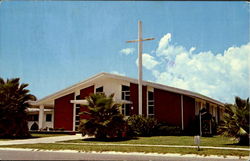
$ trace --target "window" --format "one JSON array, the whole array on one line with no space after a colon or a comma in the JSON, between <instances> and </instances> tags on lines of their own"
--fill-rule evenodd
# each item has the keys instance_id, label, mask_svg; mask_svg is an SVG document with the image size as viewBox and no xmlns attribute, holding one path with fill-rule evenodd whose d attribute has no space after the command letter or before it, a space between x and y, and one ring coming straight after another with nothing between
<instances>
[{"instance_id":1,"label":"window","mask_svg":"<svg viewBox=\"0 0 250 161\"><path fill-rule=\"evenodd\" d=\"M148 116L150 117L154 117L154 93L150 91L148 91Z\"/></svg>"},{"instance_id":2,"label":"window","mask_svg":"<svg viewBox=\"0 0 250 161\"><path fill-rule=\"evenodd\" d=\"M80 120L80 116L78 114L75 118L76 121L79 121Z\"/></svg>"},{"instance_id":3,"label":"window","mask_svg":"<svg viewBox=\"0 0 250 161\"><path fill-rule=\"evenodd\" d=\"M77 94L76 99L76 100L80 100L81 99L79 94L78 96Z\"/></svg>"},{"instance_id":4,"label":"window","mask_svg":"<svg viewBox=\"0 0 250 161\"><path fill-rule=\"evenodd\" d=\"M51 122L52 120L52 114L46 114L46 122Z\"/></svg>"},{"instance_id":5,"label":"window","mask_svg":"<svg viewBox=\"0 0 250 161\"><path fill-rule=\"evenodd\" d=\"M102 87L96 88L96 93L103 93L103 85Z\"/></svg>"},{"instance_id":6,"label":"window","mask_svg":"<svg viewBox=\"0 0 250 161\"><path fill-rule=\"evenodd\" d=\"M80 111L80 106L81 108L80 104L76 104L75 107L75 128L76 132L78 129L80 117L79 115ZM80 100L81 99L80 95L77 95L76 98L76 100Z\"/></svg>"},{"instance_id":7,"label":"window","mask_svg":"<svg viewBox=\"0 0 250 161\"><path fill-rule=\"evenodd\" d=\"M130 100L130 87L128 86L122 85L122 91L121 95L122 93L122 98L120 99L125 100ZM129 116L130 114L130 104L123 104L122 107L122 114L125 116Z\"/></svg>"},{"instance_id":8,"label":"window","mask_svg":"<svg viewBox=\"0 0 250 161\"><path fill-rule=\"evenodd\" d=\"M76 115L79 115L80 111L80 107L76 107Z\"/></svg>"}]
</instances>

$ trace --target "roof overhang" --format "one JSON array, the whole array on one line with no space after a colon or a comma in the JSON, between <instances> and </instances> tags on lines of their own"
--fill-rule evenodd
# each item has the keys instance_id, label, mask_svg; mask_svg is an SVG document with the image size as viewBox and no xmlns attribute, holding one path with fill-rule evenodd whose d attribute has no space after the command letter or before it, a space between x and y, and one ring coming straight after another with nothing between
<instances>
[{"instance_id":1,"label":"roof overhang","mask_svg":"<svg viewBox=\"0 0 250 161\"><path fill-rule=\"evenodd\" d=\"M133 83L138 84L138 80L136 79L118 75L107 73L100 73L96 75L95 75L84 81L78 83L69 87L59 91L55 93L45 97L39 100L31 102L31 105L36 106L42 105L49 106L54 106L54 100L65 95L75 92L76 89L81 87L85 85L94 85L94 81L101 78L111 78L120 80L124 80ZM180 94L182 95L186 95L191 97L196 98L202 99L212 103L214 103L220 106L224 107L224 103L198 93L186 90L168 86L166 85L156 83L147 81L143 81L143 85L147 86L151 86L151 87L167 91Z\"/></svg>"}]
</instances>

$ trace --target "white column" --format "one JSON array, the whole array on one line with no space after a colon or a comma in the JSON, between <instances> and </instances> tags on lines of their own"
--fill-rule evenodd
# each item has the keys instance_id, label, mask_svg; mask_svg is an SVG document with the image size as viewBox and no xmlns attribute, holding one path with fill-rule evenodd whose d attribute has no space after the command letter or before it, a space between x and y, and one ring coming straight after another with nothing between
<instances>
[{"instance_id":1,"label":"white column","mask_svg":"<svg viewBox=\"0 0 250 161\"><path fill-rule=\"evenodd\" d=\"M184 124L183 111L183 95L181 95L181 125L183 131L184 129Z\"/></svg>"},{"instance_id":2,"label":"white column","mask_svg":"<svg viewBox=\"0 0 250 161\"><path fill-rule=\"evenodd\" d=\"M42 129L43 128L44 114L44 105L40 105L39 108L39 129Z\"/></svg>"},{"instance_id":3,"label":"white column","mask_svg":"<svg viewBox=\"0 0 250 161\"><path fill-rule=\"evenodd\" d=\"M138 101L139 115L142 115L142 22L140 21L138 21L138 78L139 76L138 81Z\"/></svg>"},{"instance_id":4,"label":"white column","mask_svg":"<svg viewBox=\"0 0 250 161\"><path fill-rule=\"evenodd\" d=\"M75 125L76 111L76 104L74 102L73 107L73 127L72 131L75 131ZM76 99L76 94L75 96L75 101Z\"/></svg>"},{"instance_id":5,"label":"white column","mask_svg":"<svg viewBox=\"0 0 250 161\"><path fill-rule=\"evenodd\" d=\"M202 136L202 123L201 114L201 110L203 105L201 105L199 112L199 122L200 132L200 136Z\"/></svg>"},{"instance_id":6,"label":"white column","mask_svg":"<svg viewBox=\"0 0 250 161\"><path fill-rule=\"evenodd\" d=\"M52 128L54 128L54 121L55 123L54 118L55 112L53 111L55 111L53 107L52 116Z\"/></svg>"}]
</instances>

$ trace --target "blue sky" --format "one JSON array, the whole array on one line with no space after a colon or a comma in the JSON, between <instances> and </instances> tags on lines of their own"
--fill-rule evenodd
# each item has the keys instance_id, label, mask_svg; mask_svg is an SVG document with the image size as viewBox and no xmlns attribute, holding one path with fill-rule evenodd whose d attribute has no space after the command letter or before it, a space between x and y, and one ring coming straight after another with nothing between
<instances>
[{"instance_id":1,"label":"blue sky","mask_svg":"<svg viewBox=\"0 0 250 161\"><path fill-rule=\"evenodd\" d=\"M137 78L137 43L125 43L126 40L132 40L137 38L137 20L143 20L143 37L153 37L157 40L144 42L144 80L148 80L198 92L225 102L233 102L234 96L249 97L249 66L248 62L250 50L249 37L249 3L245 2L139 2L131 1L119 2L63 1L59 2L55 1L23 2L1 2L0 7L0 77L7 78L20 77L23 82L30 84L29 88L33 94L40 98L83 80L100 72L111 72Z\"/></svg>"}]
</instances>

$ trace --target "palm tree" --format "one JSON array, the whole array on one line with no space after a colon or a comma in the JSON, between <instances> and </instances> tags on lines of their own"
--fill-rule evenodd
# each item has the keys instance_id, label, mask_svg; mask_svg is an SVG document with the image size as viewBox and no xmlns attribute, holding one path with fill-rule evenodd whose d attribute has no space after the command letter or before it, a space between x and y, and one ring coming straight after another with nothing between
<instances>
[{"instance_id":1,"label":"palm tree","mask_svg":"<svg viewBox=\"0 0 250 161\"><path fill-rule=\"evenodd\" d=\"M225 106L225 110L224 119L221 126L220 127L220 133L221 131L223 135L234 137L239 140L239 144L249 145L249 127L250 129L249 120L249 109L250 111L249 104L249 98L246 100L244 100L239 97L235 97L235 104L226 104Z\"/></svg>"},{"instance_id":2,"label":"palm tree","mask_svg":"<svg viewBox=\"0 0 250 161\"><path fill-rule=\"evenodd\" d=\"M6 81L2 78L0 78L0 137L25 137L29 136L28 128L27 123L27 116L26 111L27 107L29 107L28 101L32 100L36 100L36 96L29 94L29 90L25 89L28 85L29 84L21 84L21 86L19 82L20 78L7 79Z\"/></svg>"},{"instance_id":3,"label":"palm tree","mask_svg":"<svg viewBox=\"0 0 250 161\"><path fill-rule=\"evenodd\" d=\"M120 105L115 103L114 104L113 97L115 95L106 96L105 94L101 93L96 93L98 94L93 94L86 98L88 103L88 111L85 111L81 114L85 114L89 116L89 119L82 119L79 127L79 131L84 135L94 136L97 138L110 138L119 137L122 132L124 129L125 125L124 116L121 114L119 109Z\"/></svg>"}]
</instances>

